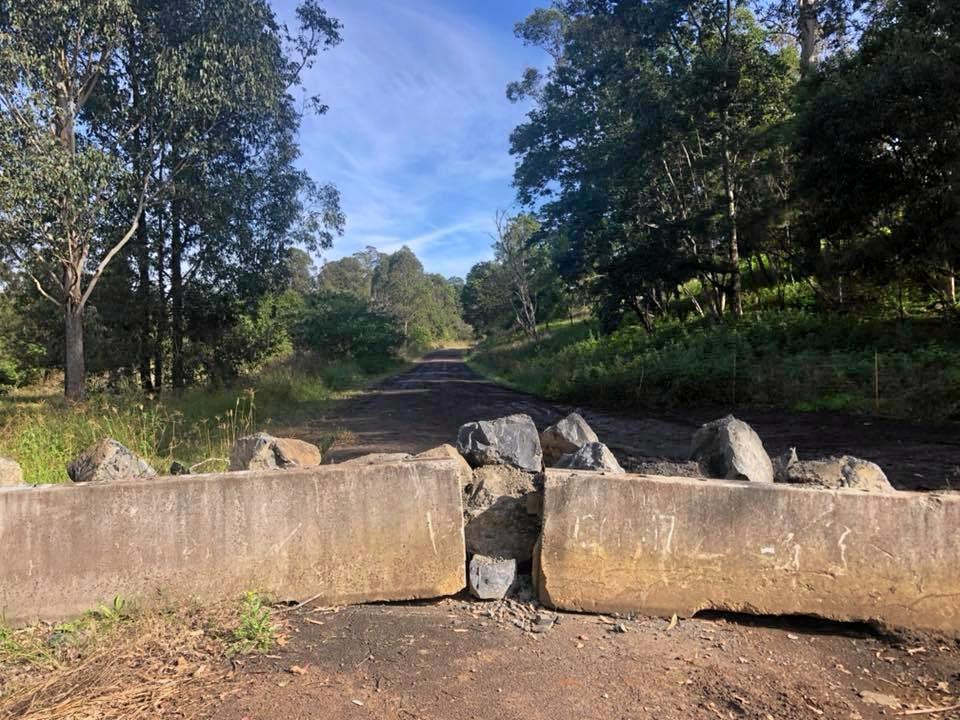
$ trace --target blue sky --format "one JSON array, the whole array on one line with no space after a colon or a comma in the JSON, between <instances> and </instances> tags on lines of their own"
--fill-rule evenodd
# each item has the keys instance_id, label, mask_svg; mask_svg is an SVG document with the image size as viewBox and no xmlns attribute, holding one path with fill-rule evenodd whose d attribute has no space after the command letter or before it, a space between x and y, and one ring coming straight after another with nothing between
<instances>
[{"instance_id":1,"label":"blue sky","mask_svg":"<svg viewBox=\"0 0 960 720\"><path fill-rule=\"evenodd\" d=\"M542 65L546 58L536 49L526 48L513 35L513 25L548 0L326 0L323 6L343 23L343 44L324 54L304 79L308 92L319 92L331 110L323 117L305 117L301 130L302 163L315 180L337 184L347 218L346 233L322 259L335 259L372 245L387 253L406 245L412 248L430 272L463 276L475 262L489 258L494 213L514 206L509 134L529 108L509 103L505 96L506 83L519 78L526 65ZM296 0L272 0L281 19L290 22Z\"/></svg>"}]
</instances>

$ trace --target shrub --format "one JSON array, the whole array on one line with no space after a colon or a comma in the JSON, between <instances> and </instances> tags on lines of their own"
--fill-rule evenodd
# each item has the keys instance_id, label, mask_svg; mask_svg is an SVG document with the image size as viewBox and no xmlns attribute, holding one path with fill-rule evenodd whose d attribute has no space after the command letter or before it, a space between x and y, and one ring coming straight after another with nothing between
<instances>
[{"instance_id":1,"label":"shrub","mask_svg":"<svg viewBox=\"0 0 960 720\"><path fill-rule=\"evenodd\" d=\"M951 419L960 415L960 347L948 325L926 321L860 321L843 317L825 317L802 312L770 313L734 322L662 322L652 335L637 327L625 327L607 336L598 336L587 322L578 329L566 328L546 338L539 346L524 342L483 345L473 359L484 370L516 386L554 400L584 402L618 408L639 406L665 408L676 405L751 405L812 410L826 410Z\"/></svg>"}]
</instances>

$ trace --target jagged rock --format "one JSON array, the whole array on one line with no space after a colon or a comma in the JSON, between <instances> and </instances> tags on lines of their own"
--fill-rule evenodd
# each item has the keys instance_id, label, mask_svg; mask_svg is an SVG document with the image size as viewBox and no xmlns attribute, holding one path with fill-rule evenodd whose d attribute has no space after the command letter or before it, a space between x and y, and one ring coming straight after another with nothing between
<instances>
[{"instance_id":1,"label":"jagged rock","mask_svg":"<svg viewBox=\"0 0 960 720\"><path fill-rule=\"evenodd\" d=\"M88 448L67 465L67 474L73 482L112 481L156 476L156 472L148 463L117 441L107 438Z\"/></svg>"},{"instance_id":2,"label":"jagged rock","mask_svg":"<svg viewBox=\"0 0 960 720\"><path fill-rule=\"evenodd\" d=\"M832 489L855 489L867 492L896 492L880 467L874 463L851 456L843 456L811 461L797 461L790 464L785 475L785 482L808 485Z\"/></svg>"},{"instance_id":3,"label":"jagged rock","mask_svg":"<svg viewBox=\"0 0 960 720\"><path fill-rule=\"evenodd\" d=\"M572 413L548 428L540 435L544 464L550 467L564 455L576 452L580 448L589 443L599 442L599 438L586 421L578 413Z\"/></svg>"},{"instance_id":4,"label":"jagged rock","mask_svg":"<svg viewBox=\"0 0 960 720\"><path fill-rule=\"evenodd\" d=\"M472 558L469 565L469 589L472 595L481 600L495 600L502 599L506 596L516 579L517 568L515 559L494 558L476 554Z\"/></svg>"},{"instance_id":5,"label":"jagged rock","mask_svg":"<svg viewBox=\"0 0 960 720\"><path fill-rule=\"evenodd\" d=\"M296 467L310 467L319 465L322 460L321 451L315 446L304 441L288 438L277 438L265 433L257 434L240 438L235 442L230 455L230 471L284 469Z\"/></svg>"},{"instance_id":6,"label":"jagged rock","mask_svg":"<svg viewBox=\"0 0 960 720\"><path fill-rule=\"evenodd\" d=\"M562 456L555 466L559 468L579 470L601 471L616 474L625 474L624 470L607 446L599 442L591 442L581 447L575 452Z\"/></svg>"},{"instance_id":7,"label":"jagged rock","mask_svg":"<svg viewBox=\"0 0 960 720\"><path fill-rule=\"evenodd\" d=\"M738 479L761 483L771 483L774 479L772 463L755 431L746 423L730 415L703 425L693 436L690 453L691 459L698 461L708 476L727 479Z\"/></svg>"},{"instance_id":8,"label":"jagged rock","mask_svg":"<svg viewBox=\"0 0 960 720\"><path fill-rule=\"evenodd\" d=\"M19 463L9 458L0 457L0 487L6 487L26 485L24 481L23 471Z\"/></svg>"},{"instance_id":9,"label":"jagged rock","mask_svg":"<svg viewBox=\"0 0 960 720\"><path fill-rule=\"evenodd\" d=\"M798 458L796 448L792 447L772 460L775 481L780 482L789 482L788 478L790 468L798 462Z\"/></svg>"},{"instance_id":10,"label":"jagged rock","mask_svg":"<svg viewBox=\"0 0 960 720\"><path fill-rule=\"evenodd\" d=\"M530 415L518 414L493 420L467 423L459 428L457 448L473 467L502 464L509 465L533 472L539 472L542 468L543 461L539 435Z\"/></svg>"}]
</instances>

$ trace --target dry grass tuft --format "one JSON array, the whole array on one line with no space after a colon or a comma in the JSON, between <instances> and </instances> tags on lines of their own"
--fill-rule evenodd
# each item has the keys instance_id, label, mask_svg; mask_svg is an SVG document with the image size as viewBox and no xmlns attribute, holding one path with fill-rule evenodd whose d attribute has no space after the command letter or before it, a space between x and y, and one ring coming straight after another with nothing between
<instances>
[{"instance_id":1,"label":"dry grass tuft","mask_svg":"<svg viewBox=\"0 0 960 720\"><path fill-rule=\"evenodd\" d=\"M76 643L65 643L39 663L19 664L19 674L6 662L0 664L0 720L105 720L109 718L143 720L167 716L176 708L176 717L201 717L217 698L214 688L226 678L230 670L226 660L231 628L237 620L235 607L225 605L214 609L185 608L175 612L139 613L131 617L87 629ZM4 687L3 674L14 678ZM177 703L188 698L190 703Z\"/></svg>"}]
</instances>

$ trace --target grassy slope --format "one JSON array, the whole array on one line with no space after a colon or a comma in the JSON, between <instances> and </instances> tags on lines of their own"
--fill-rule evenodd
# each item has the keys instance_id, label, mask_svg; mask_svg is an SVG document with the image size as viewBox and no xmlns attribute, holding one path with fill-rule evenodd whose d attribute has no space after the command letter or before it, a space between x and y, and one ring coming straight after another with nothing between
<instances>
[{"instance_id":1,"label":"grassy slope","mask_svg":"<svg viewBox=\"0 0 960 720\"><path fill-rule=\"evenodd\" d=\"M83 406L71 407L64 402L57 388L23 390L0 398L0 456L12 457L22 465L26 480L31 483L54 483L66 481L66 465L77 453L104 437L113 437L149 461L158 471L165 472L174 459L206 472L226 469L230 448L237 437L273 427L291 426L328 408L333 403L405 367L401 362L377 374L365 374L352 364L313 366L279 363L243 381L236 387L216 390L196 388L152 398L137 392L94 394Z\"/></svg>"},{"instance_id":2,"label":"grassy slope","mask_svg":"<svg viewBox=\"0 0 960 720\"><path fill-rule=\"evenodd\" d=\"M516 337L481 343L470 360L478 370L502 382L550 399L619 408L724 405L749 405L800 410L828 410L940 419L960 416L960 340L952 328L936 321L858 321L847 318L828 318L798 312L768 313L735 323L719 324L705 321L661 324L651 337L640 327L627 327L609 336L599 336L590 320L566 323L546 333L540 346Z\"/></svg>"}]
</instances>

